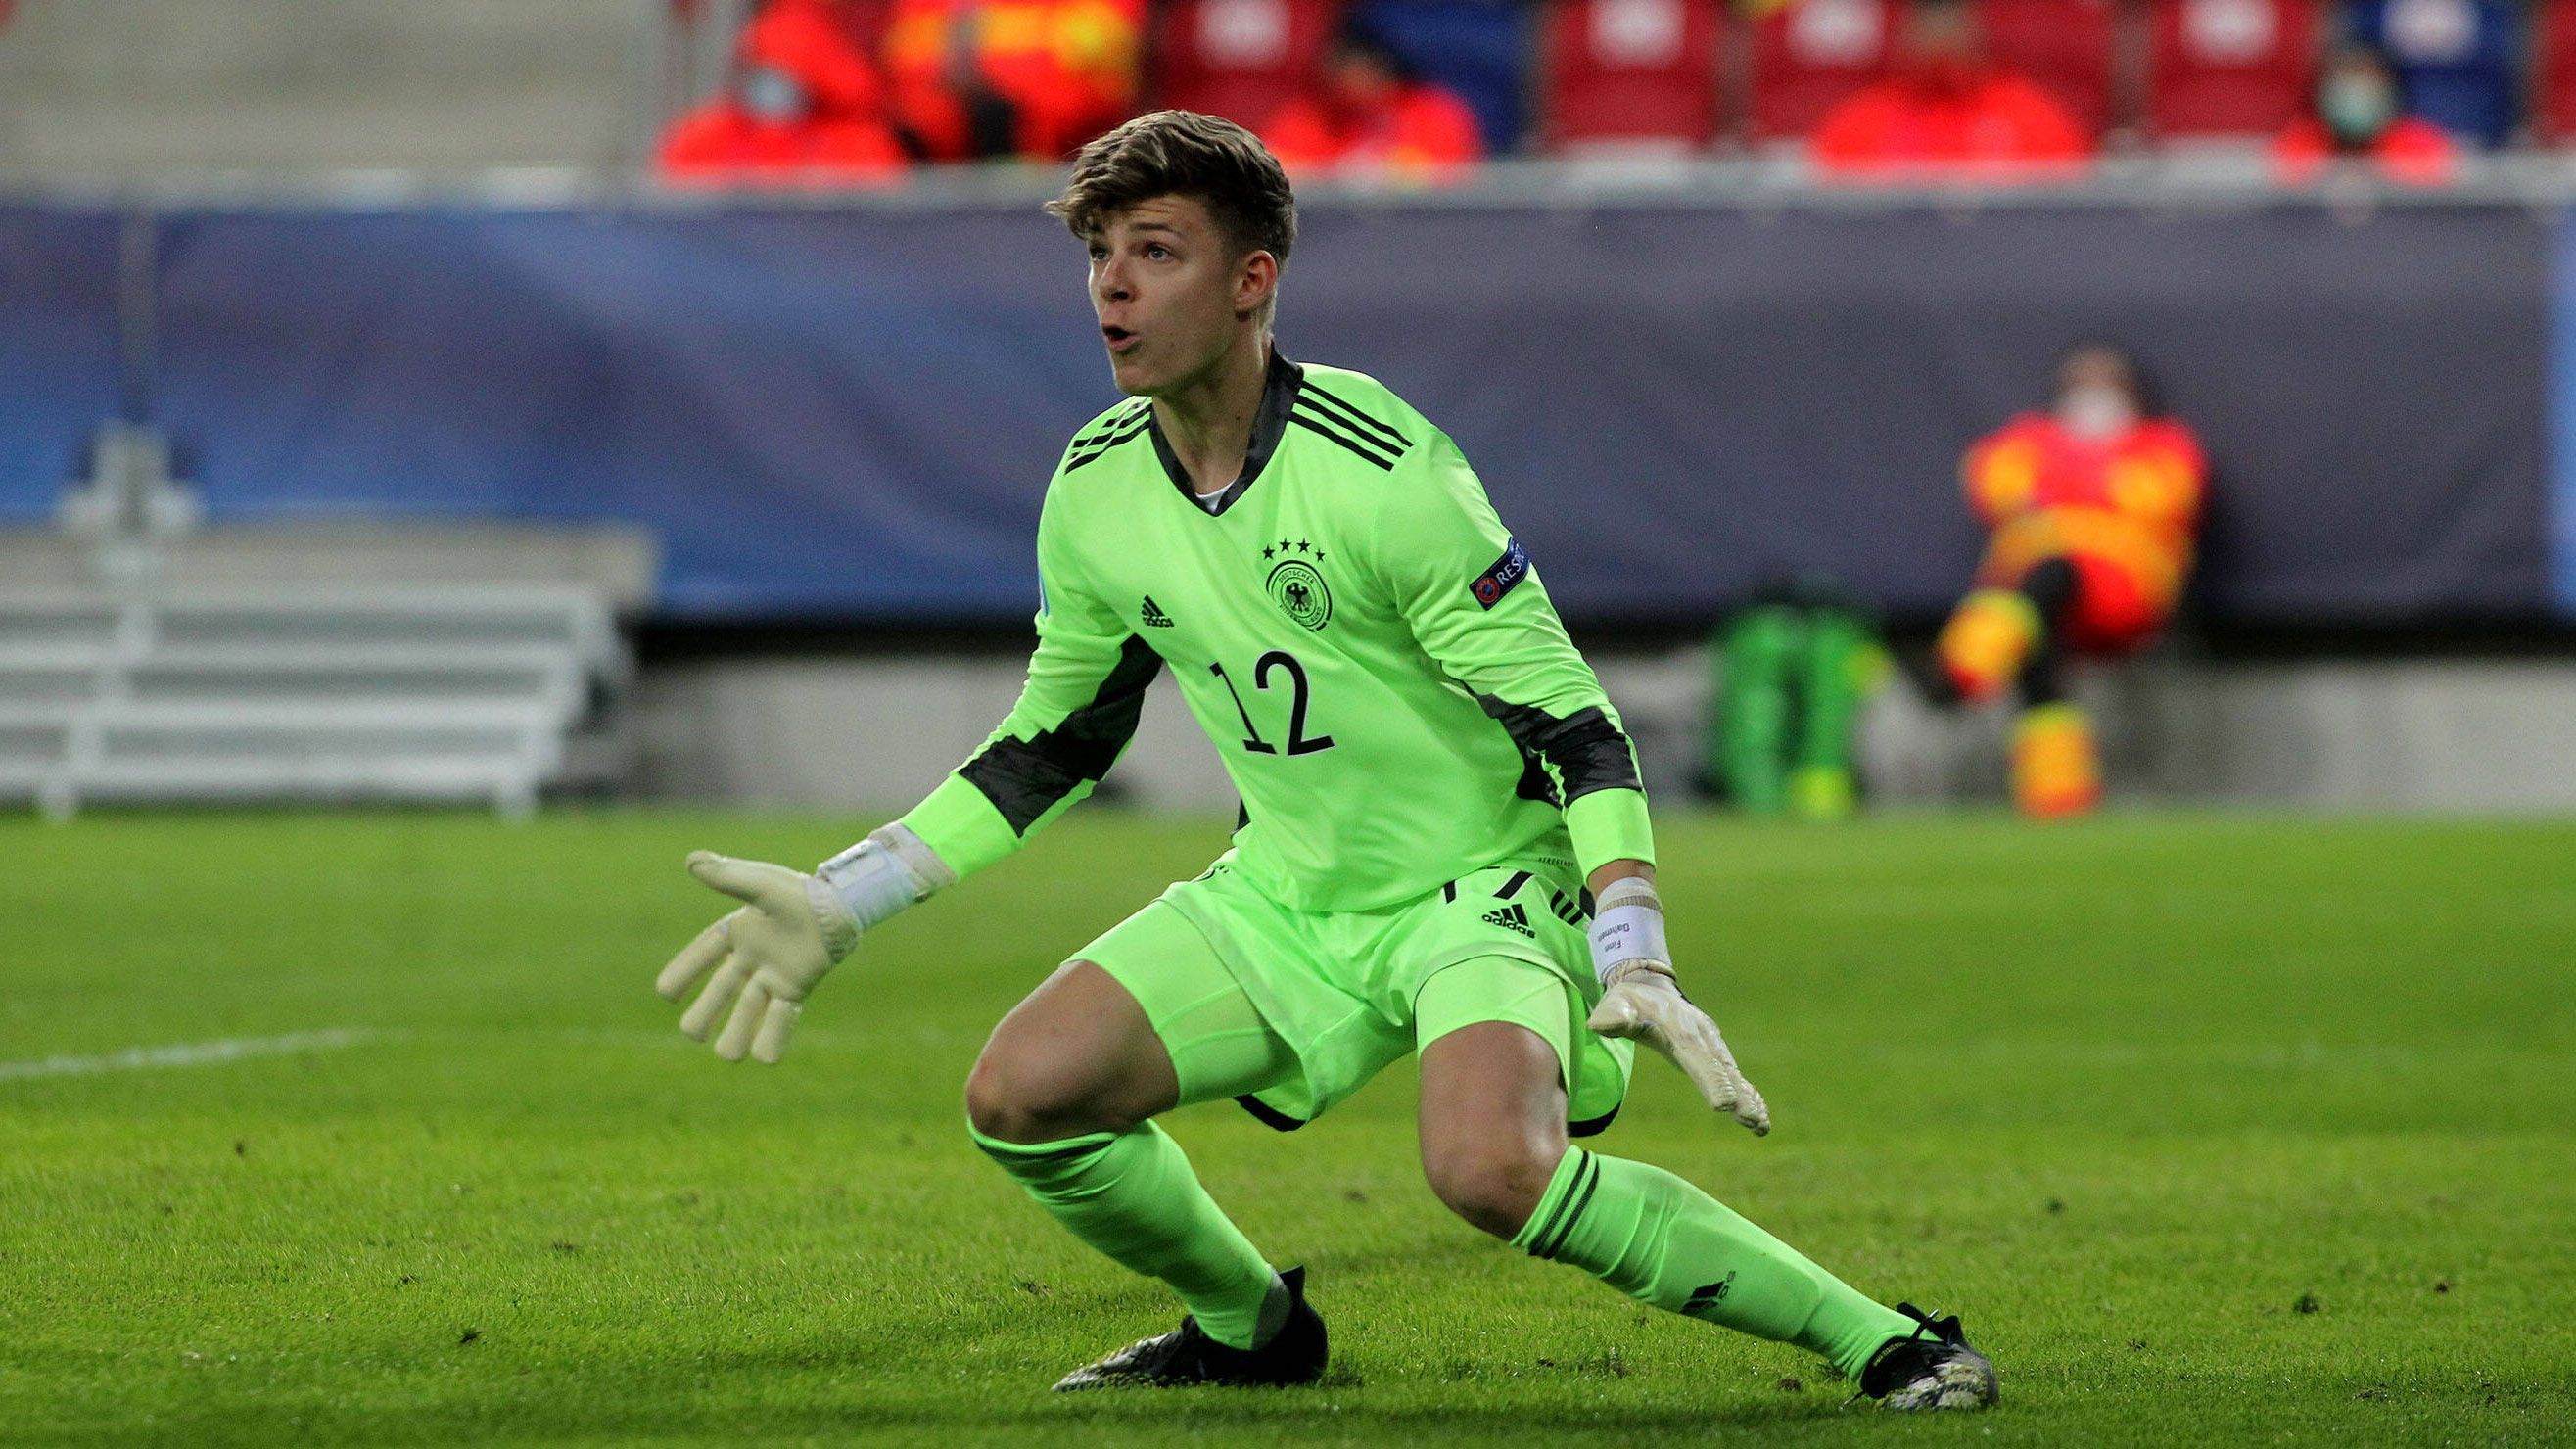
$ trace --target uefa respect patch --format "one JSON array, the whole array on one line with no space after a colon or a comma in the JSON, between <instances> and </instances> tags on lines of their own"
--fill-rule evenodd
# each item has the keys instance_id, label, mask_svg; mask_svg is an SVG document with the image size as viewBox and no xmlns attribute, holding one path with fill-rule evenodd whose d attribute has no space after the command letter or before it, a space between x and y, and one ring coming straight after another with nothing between
<instances>
[{"instance_id":1,"label":"uefa respect patch","mask_svg":"<svg viewBox=\"0 0 2576 1449\"><path fill-rule=\"evenodd\" d=\"M1505 552L1485 572L1470 584L1471 592L1483 608L1490 610L1531 572L1531 562L1527 552L1515 537L1509 540Z\"/></svg>"}]
</instances>

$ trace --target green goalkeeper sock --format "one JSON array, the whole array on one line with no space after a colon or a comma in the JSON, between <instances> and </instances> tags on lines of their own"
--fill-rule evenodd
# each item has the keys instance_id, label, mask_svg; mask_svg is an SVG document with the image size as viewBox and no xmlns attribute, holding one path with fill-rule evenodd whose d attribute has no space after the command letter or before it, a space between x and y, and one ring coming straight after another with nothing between
<instances>
[{"instance_id":1,"label":"green goalkeeper sock","mask_svg":"<svg viewBox=\"0 0 2576 1449\"><path fill-rule=\"evenodd\" d=\"M1203 1190L1179 1145L1154 1122L1126 1132L1091 1134L1059 1142L1025 1145L1002 1142L969 1129L974 1141L1052 1215L1084 1242L1131 1270L1170 1284L1207 1335L1230 1347L1249 1348L1276 1323L1264 1323L1264 1310L1276 1290L1275 1319L1284 1318L1287 1297L1273 1268Z\"/></svg>"},{"instance_id":2,"label":"green goalkeeper sock","mask_svg":"<svg viewBox=\"0 0 2576 1449\"><path fill-rule=\"evenodd\" d=\"M1690 1183L1660 1168L1569 1148L1529 1222L1512 1241L1533 1255L1578 1266L1641 1302L1817 1352L1856 1381L1871 1355L1886 1341L1912 1333L1914 1323L1863 1295Z\"/></svg>"}]
</instances>

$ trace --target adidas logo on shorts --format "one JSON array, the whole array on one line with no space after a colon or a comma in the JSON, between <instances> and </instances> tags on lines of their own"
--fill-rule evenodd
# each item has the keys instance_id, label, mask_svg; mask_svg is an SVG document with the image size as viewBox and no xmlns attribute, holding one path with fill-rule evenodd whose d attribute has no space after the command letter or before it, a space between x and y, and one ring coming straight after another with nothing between
<instances>
[{"instance_id":1,"label":"adidas logo on shorts","mask_svg":"<svg viewBox=\"0 0 2576 1449\"><path fill-rule=\"evenodd\" d=\"M1522 906L1517 903L1511 903L1499 909L1486 913L1482 918L1485 923L1505 928L1533 938L1535 933Z\"/></svg>"},{"instance_id":2,"label":"adidas logo on shorts","mask_svg":"<svg viewBox=\"0 0 2576 1449\"><path fill-rule=\"evenodd\" d=\"M1142 624L1147 627L1173 627L1174 622L1148 595L1143 598L1141 613Z\"/></svg>"}]
</instances>

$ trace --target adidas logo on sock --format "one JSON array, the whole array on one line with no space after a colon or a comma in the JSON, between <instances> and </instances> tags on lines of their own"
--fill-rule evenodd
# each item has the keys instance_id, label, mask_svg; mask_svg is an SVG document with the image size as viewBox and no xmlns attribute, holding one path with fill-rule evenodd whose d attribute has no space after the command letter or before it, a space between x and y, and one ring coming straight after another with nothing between
<instances>
[{"instance_id":1,"label":"adidas logo on sock","mask_svg":"<svg viewBox=\"0 0 2576 1449\"><path fill-rule=\"evenodd\" d=\"M1737 1277L1736 1271L1729 1271L1722 1280L1705 1285L1694 1291L1680 1311L1685 1315L1704 1318L1711 1317L1716 1309L1729 1295Z\"/></svg>"},{"instance_id":2,"label":"adidas logo on sock","mask_svg":"<svg viewBox=\"0 0 2576 1449\"><path fill-rule=\"evenodd\" d=\"M1143 598L1141 616L1143 624L1148 627L1173 627L1174 622L1148 595Z\"/></svg>"},{"instance_id":3,"label":"adidas logo on sock","mask_svg":"<svg viewBox=\"0 0 2576 1449\"><path fill-rule=\"evenodd\" d=\"M1513 903L1487 913L1482 918L1485 923L1502 927L1533 938L1535 933L1521 904Z\"/></svg>"}]
</instances>

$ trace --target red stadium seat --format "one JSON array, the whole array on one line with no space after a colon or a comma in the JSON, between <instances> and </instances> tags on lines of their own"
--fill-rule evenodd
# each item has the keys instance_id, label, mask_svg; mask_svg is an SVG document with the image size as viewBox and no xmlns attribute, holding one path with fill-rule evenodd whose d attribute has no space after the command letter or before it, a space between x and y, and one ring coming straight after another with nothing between
<instances>
[{"instance_id":1,"label":"red stadium seat","mask_svg":"<svg viewBox=\"0 0 2576 1449\"><path fill-rule=\"evenodd\" d=\"M1835 104L1876 77L1888 61L1901 24L1901 6L1891 0L1800 0L1754 25L1751 130L1759 138L1795 137L1808 133ZM1976 10L1997 59L2051 90L2087 129L2099 131L2109 115L2116 8L2111 0L1977 0Z\"/></svg>"},{"instance_id":2,"label":"red stadium seat","mask_svg":"<svg viewBox=\"0 0 2576 1449\"><path fill-rule=\"evenodd\" d=\"M1320 55L1340 23L1344 0L1184 0L1155 8L1151 42L1152 104L1213 113L1257 129L1307 85Z\"/></svg>"},{"instance_id":3,"label":"red stadium seat","mask_svg":"<svg viewBox=\"0 0 2576 1449\"><path fill-rule=\"evenodd\" d=\"M1566 0L1554 7L1545 33L1541 97L1543 142L1549 150L1693 150L1708 146L1718 129L1718 49L1723 31L1721 0Z\"/></svg>"},{"instance_id":4,"label":"red stadium seat","mask_svg":"<svg viewBox=\"0 0 2576 1449\"><path fill-rule=\"evenodd\" d=\"M2154 0L2151 18L2147 111L2147 130L2159 137L2218 136L2268 136L2279 132L2303 111L2307 86L2322 38L2323 16L2320 0Z\"/></svg>"},{"instance_id":5,"label":"red stadium seat","mask_svg":"<svg viewBox=\"0 0 2576 1449\"><path fill-rule=\"evenodd\" d=\"M2542 141L2561 144L2576 138L2576 0L2542 0L2537 9L2533 79L2533 125Z\"/></svg>"},{"instance_id":6,"label":"red stadium seat","mask_svg":"<svg viewBox=\"0 0 2576 1449\"><path fill-rule=\"evenodd\" d=\"M1752 24L1752 86L1748 117L1750 134L1759 139L1797 138L1808 134L1834 105L1876 77L1886 64L1897 27L1897 6L1893 0L1801 0Z\"/></svg>"},{"instance_id":7,"label":"red stadium seat","mask_svg":"<svg viewBox=\"0 0 2576 1449\"><path fill-rule=\"evenodd\" d=\"M2116 7L2111 0L1977 0L1976 9L1996 59L2048 89L2085 129L2098 135L2109 121Z\"/></svg>"}]
</instances>

